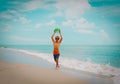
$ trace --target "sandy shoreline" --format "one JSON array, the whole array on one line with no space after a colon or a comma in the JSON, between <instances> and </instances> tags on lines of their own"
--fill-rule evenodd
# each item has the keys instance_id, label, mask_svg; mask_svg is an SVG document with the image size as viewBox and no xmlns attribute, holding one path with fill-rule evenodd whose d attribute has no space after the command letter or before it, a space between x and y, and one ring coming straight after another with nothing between
<instances>
[{"instance_id":1,"label":"sandy shoreline","mask_svg":"<svg viewBox=\"0 0 120 84\"><path fill-rule=\"evenodd\" d=\"M54 68L52 63L45 60L43 59L45 58L39 58L39 56L44 57L47 56L47 58L51 59L52 57L39 53L32 53L28 51L11 49L7 48L6 49L2 48L0 48L1 49L2 49L0 53L0 74L1 72L0 77L0 84L19 84L17 83L9 83L5 81L5 77L8 79L6 80L11 82L11 80L13 81L14 79L11 79L10 76L11 75L11 76L14 75L18 77L17 80L18 81L23 80L21 81L28 79L30 82L28 83L24 83L22 82L22 84L34 84L30 81L32 80L36 80L40 82L38 83L41 84L47 84L49 83L44 82L47 78L47 82L49 78L50 79L49 84L64 84L63 82L61 83L61 81L63 81L62 77L56 78L56 76L52 77L53 78L51 81L50 77L45 77L47 76L51 76L56 75L56 70ZM80 82L83 81L87 82L86 81L90 84L113 84L113 79L114 79L115 84L120 84L116 81L119 81L119 77L118 76L116 77L107 76L102 74L97 74L85 71L84 71L73 69L68 68L61 66L60 70L58 71L57 72L59 72L63 74L68 76L74 78L76 81L74 83L70 81L74 79L70 79L69 78L70 82L69 81L65 79L65 84L82 84L83 83L78 83L77 78ZM43 70L44 68L47 68L47 73L51 71L52 69L52 74L49 75L45 74L46 69L44 70ZM9 77L7 77L5 70L9 71L10 72L6 72L9 74ZM37 69L35 67L39 68L40 70L36 70ZM53 81L57 81L54 79L60 80L56 82ZM42 79L41 76L44 76L44 78ZM29 76L29 73L30 73L30 78L27 76ZM43 81L39 81L41 78ZM27 75L26 72L29 72ZM2 78L2 74L4 78ZM32 74L35 73L36 75ZM22 78L24 78L25 79L20 79ZM4 75L3 72L3 70L4 71ZM37 83L35 82L34 82L35 84ZM87 65L82 65L85 66ZM97 69L92 69L95 70ZM22 75L19 74L21 73ZM25 76L24 73L26 74ZM31 78L32 77L33 75L33 78ZM35 77L37 76L38 78ZM36 56L37 54L38 56ZM62 60L64 60L63 58ZM50 61L52 60L48 60ZM65 61L64 63L66 63ZM73 66L72 64L71 66ZM32 66L33 68L31 68ZM27 71L26 69L27 67ZM38 71L38 75L37 73ZM10 73L12 73L12 75L11 74ZM40 79L38 79L39 77ZM8 53L5 53L6 52ZM11 62L13 63L10 63ZM20 69L17 69L18 68ZM19 77L20 75L20 78ZM76 82L77 80L77 83ZM4 82L6 83L3 83Z\"/></svg>"},{"instance_id":2,"label":"sandy shoreline","mask_svg":"<svg viewBox=\"0 0 120 84\"><path fill-rule=\"evenodd\" d=\"M19 64L7 62L5 62L1 60L0 61L0 84L87 84L82 80L81 80L78 78L72 76L59 71L60 70L49 69L38 67L30 65L24 64Z\"/></svg>"}]
</instances>

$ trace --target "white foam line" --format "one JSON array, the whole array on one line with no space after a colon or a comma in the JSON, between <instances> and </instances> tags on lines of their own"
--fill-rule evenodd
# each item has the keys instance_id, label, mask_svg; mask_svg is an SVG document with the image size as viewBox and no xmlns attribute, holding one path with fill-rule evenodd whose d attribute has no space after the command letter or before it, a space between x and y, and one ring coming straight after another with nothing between
<instances>
[{"instance_id":1,"label":"white foam line","mask_svg":"<svg viewBox=\"0 0 120 84\"><path fill-rule=\"evenodd\" d=\"M104 65L96 64L89 62L84 62L74 59L67 58L62 56L61 58L60 56L60 65L67 68L78 70L80 70L93 73L107 76L112 77L113 80L115 84L120 84L120 68L116 68L109 65ZM52 58L52 54L49 54L36 52L25 50L16 49L10 48L2 48L0 49L5 49L12 50L18 52L24 53L30 55L38 57L41 59L45 60L51 63L55 63L54 62Z\"/></svg>"}]
</instances>

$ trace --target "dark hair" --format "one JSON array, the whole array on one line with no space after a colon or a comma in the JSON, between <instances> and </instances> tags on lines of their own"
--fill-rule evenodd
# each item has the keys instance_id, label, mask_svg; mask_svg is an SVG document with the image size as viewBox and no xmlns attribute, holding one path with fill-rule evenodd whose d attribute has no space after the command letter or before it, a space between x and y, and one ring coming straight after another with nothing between
<instances>
[{"instance_id":1,"label":"dark hair","mask_svg":"<svg viewBox=\"0 0 120 84\"><path fill-rule=\"evenodd\" d=\"M60 38L61 37L57 36L54 38L59 40Z\"/></svg>"}]
</instances>

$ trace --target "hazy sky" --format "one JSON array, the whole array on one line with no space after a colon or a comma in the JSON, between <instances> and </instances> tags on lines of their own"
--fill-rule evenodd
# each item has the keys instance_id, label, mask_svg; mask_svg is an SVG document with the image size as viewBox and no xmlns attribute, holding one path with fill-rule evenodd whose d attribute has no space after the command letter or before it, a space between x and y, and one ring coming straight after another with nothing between
<instances>
[{"instance_id":1,"label":"hazy sky","mask_svg":"<svg viewBox=\"0 0 120 84\"><path fill-rule=\"evenodd\" d=\"M59 27L61 29L63 37L63 43L61 44L68 44L73 45L71 44L88 45L112 45L110 44L120 45L120 0L0 0L0 44L51 44L51 36L55 27Z\"/></svg>"}]
</instances>

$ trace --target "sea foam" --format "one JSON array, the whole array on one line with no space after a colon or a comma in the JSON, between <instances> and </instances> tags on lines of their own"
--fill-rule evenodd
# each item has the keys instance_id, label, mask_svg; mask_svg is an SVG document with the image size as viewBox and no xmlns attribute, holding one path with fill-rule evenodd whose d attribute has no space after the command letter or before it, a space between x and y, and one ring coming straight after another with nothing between
<instances>
[{"instance_id":1,"label":"sea foam","mask_svg":"<svg viewBox=\"0 0 120 84\"><path fill-rule=\"evenodd\" d=\"M61 56L60 59L60 65L63 67L71 69L84 71L100 75L108 76L112 78L114 82L114 84L120 84L120 80L119 82L120 76L120 68L116 68L109 65L103 65L97 64L90 62L86 61L88 62L84 62L76 59L68 58L67 58L63 56ZM44 53L37 52L33 51L24 50L9 48L4 48L10 50L17 52L22 52L20 53L31 55L39 58L40 59L41 59L53 64L54 63L53 56L52 54ZM2 47L1 49L3 49Z\"/></svg>"}]
</instances>

